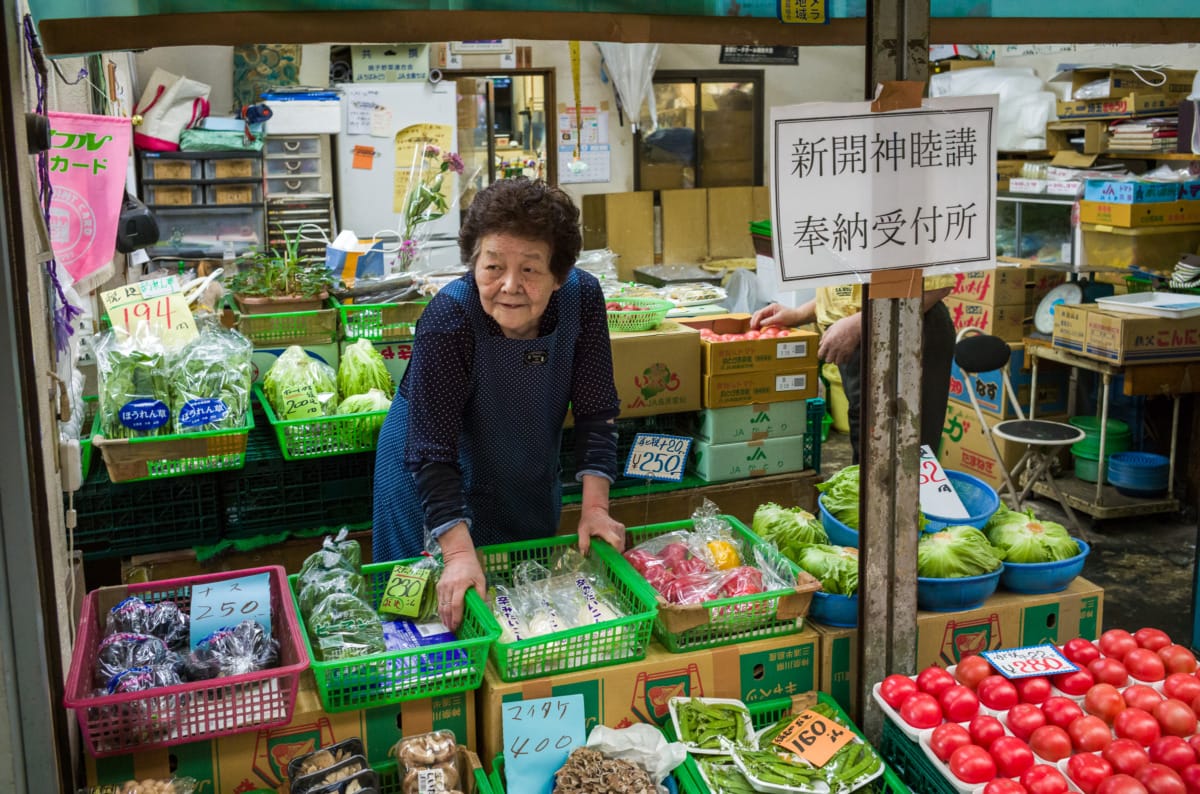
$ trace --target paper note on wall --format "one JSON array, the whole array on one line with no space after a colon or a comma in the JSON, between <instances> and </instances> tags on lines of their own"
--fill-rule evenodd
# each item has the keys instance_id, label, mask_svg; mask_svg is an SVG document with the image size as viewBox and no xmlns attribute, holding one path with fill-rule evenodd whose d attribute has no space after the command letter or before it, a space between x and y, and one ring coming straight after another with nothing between
<instances>
[{"instance_id":1,"label":"paper note on wall","mask_svg":"<svg viewBox=\"0 0 1200 794\"><path fill-rule=\"evenodd\" d=\"M450 152L453 141L453 128L449 125L429 123L423 123L405 127L397 132L394 138L396 167L394 181L393 211L403 215L406 198L414 169L425 165L428 180L441 166L441 156L417 158L430 146L436 146L441 153ZM451 190L453 180L446 179L441 192L448 198L452 195Z\"/></svg>"}]
</instances>

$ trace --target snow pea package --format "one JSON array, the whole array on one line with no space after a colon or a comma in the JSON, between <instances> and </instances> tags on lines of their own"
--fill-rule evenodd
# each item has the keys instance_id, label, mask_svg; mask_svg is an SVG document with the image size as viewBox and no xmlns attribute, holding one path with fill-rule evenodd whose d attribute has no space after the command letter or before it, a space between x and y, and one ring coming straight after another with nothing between
<instances>
[{"instance_id":1,"label":"snow pea package","mask_svg":"<svg viewBox=\"0 0 1200 794\"><path fill-rule=\"evenodd\" d=\"M100 432L107 439L138 438L170 434L171 393L167 352L160 340L144 324L134 336L111 329L91 337L91 343L97 366L99 385L99 402Z\"/></svg>"},{"instance_id":2,"label":"snow pea package","mask_svg":"<svg viewBox=\"0 0 1200 794\"><path fill-rule=\"evenodd\" d=\"M173 432L184 433L243 427L248 409L253 372L251 361L253 344L238 331L223 328L216 324L206 324L196 337L189 342L176 354L171 368Z\"/></svg>"}]
</instances>

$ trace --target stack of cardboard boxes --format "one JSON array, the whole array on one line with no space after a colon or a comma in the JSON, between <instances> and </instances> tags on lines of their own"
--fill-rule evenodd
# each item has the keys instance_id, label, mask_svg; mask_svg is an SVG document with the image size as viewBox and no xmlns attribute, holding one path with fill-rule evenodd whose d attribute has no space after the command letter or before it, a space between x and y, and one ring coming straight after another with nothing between
<instances>
[{"instance_id":1,"label":"stack of cardboard boxes","mask_svg":"<svg viewBox=\"0 0 1200 794\"><path fill-rule=\"evenodd\" d=\"M955 282L950 295L945 300L957 332L969 327L997 336L1009 342L1020 342L1024 334L1027 320L1032 317L1039 301L1054 287L1066 281L1066 273L1044 268L999 267L993 270L975 271L954 274Z\"/></svg>"},{"instance_id":2,"label":"stack of cardboard boxes","mask_svg":"<svg viewBox=\"0 0 1200 794\"><path fill-rule=\"evenodd\" d=\"M1161 183L1099 179L1088 179L1083 200L1079 202L1082 231L1084 262L1089 265L1124 269L1135 264L1144 269L1168 273L1172 271L1181 253L1200 251L1200 180Z\"/></svg>"}]
</instances>

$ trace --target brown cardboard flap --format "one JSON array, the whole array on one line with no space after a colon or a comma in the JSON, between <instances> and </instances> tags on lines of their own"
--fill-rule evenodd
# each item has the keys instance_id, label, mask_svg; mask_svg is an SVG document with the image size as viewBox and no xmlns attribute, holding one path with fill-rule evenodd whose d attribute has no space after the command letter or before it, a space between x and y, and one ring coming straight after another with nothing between
<instances>
[{"instance_id":1,"label":"brown cardboard flap","mask_svg":"<svg viewBox=\"0 0 1200 794\"><path fill-rule=\"evenodd\" d=\"M405 702L401 709L402 730L404 736L408 736L432 732L434 724L433 715L432 698Z\"/></svg>"},{"instance_id":2,"label":"brown cardboard flap","mask_svg":"<svg viewBox=\"0 0 1200 794\"><path fill-rule=\"evenodd\" d=\"M729 645L716 648L711 651L714 671L737 671L739 667L740 651L737 645ZM742 696L739 675L717 675L712 696L714 697L740 700Z\"/></svg>"},{"instance_id":3,"label":"brown cardboard flap","mask_svg":"<svg viewBox=\"0 0 1200 794\"><path fill-rule=\"evenodd\" d=\"M923 292L923 270L919 268L905 268L907 269L876 271L871 274L870 299L913 298L921 297Z\"/></svg>"},{"instance_id":4,"label":"brown cardboard flap","mask_svg":"<svg viewBox=\"0 0 1200 794\"><path fill-rule=\"evenodd\" d=\"M553 694L553 687L550 678L539 678L525 682L522 686L522 691L523 699L539 699L551 697Z\"/></svg>"},{"instance_id":5,"label":"brown cardboard flap","mask_svg":"<svg viewBox=\"0 0 1200 794\"><path fill-rule=\"evenodd\" d=\"M1051 166L1073 168L1090 168L1100 156L1095 154L1083 154L1070 150L1063 150L1056 153L1051 162Z\"/></svg>"},{"instance_id":6,"label":"brown cardboard flap","mask_svg":"<svg viewBox=\"0 0 1200 794\"><path fill-rule=\"evenodd\" d=\"M480 760L476 753L460 743L457 749L457 765L460 778L460 785L466 794L474 794L477 790L475 772L483 770Z\"/></svg>"},{"instance_id":7,"label":"brown cardboard flap","mask_svg":"<svg viewBox=\"0 0 1200 794\"><path fill-rule=\"evenodd\" d=\"M797 714L816 705L818 701L818 696L815 689L795 695L791 698L792 704L790 713Z\"/></svg>"},{"instance_id":8,"label":"brown cardboard flap","mask_svg":"<svg viewBox=\"0 0 1200 794\"><path fill-rule=\"evenodd\" d=\"M813 593L821 589L821 582L807 572L802 570L798 574L794 592L780 598L777 608L777 615L780 619L789 620L806 616L812 600Z\"/></svg>"},{"instance_id":9,"label":"brown cardboard flap","mask_svg":"<svg viewBox=\"0 0 1200 794\"><path fill-rule=\"evenodd\" d=\"M887 81L882 83L878 95L871 105L871 112L884 112L905 109L920 108L926 84L922 81Z\"/></svg>"}]
</instances>

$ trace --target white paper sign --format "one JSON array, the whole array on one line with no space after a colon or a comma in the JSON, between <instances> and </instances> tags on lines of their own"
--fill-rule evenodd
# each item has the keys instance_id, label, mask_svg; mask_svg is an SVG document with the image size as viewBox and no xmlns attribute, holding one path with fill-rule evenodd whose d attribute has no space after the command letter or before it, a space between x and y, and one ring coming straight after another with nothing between
<instances>
[{"instance_id":1,"label":"white paper sign","mask_svg":"<svg viewBox=\"0 0 1200 794\"><path fill-rule=\"evenodd\" d=\"M918 109L871 114L869 103L816 103L772 108L772 218L776 258L783 281L818 280L831 284L865 280L872 271L918 267L995 266L995 96L930 98Z\"/></svg>"},{"instance_id":2,"label":"white paper sign","mask_svg":"<svg viewBox=\"0 0 1200 794\"><path fill-rule=\"evenodd\" d=\"M626 477L659 481L678 482L682 480L692 442L692 438L659 434L637 433L627 459L624 473Z\"/></svg>"},{"instance_id":3,"label":"white paper sign","mask_svg":"<svg viewBox=\"0 0 1200 794\"><path fill-rule=\"evenodd\" d=\"M1019 648L983 651L981 655L1002 675L1009 679L1030 677L1055 675L1078 671L1078 667L1060 653L1053 644L1044 644Z\"/></svg>"},{"instance_id":4,"label":"white paper sign","mask_svg":"<svg viewBox=\"0 0 1200 794\"><path fill-rule=\"evenodd\" d=\"M968 519L970 515L943 469L929 446L923 445L921 449L919 496L921 512L950 519Z\"/></svg>"}]
</instances>

